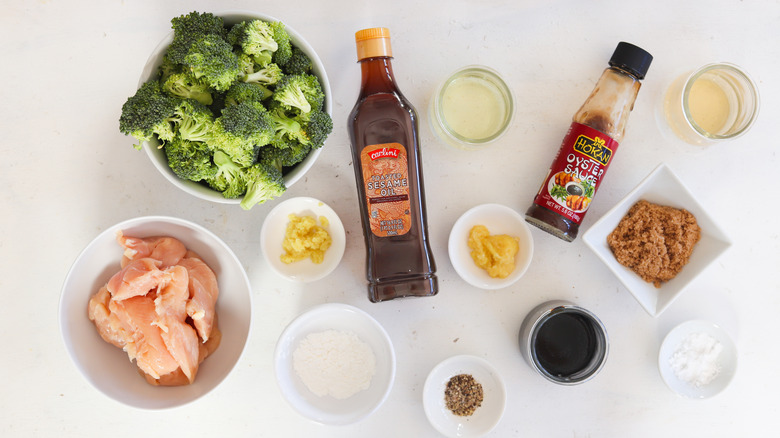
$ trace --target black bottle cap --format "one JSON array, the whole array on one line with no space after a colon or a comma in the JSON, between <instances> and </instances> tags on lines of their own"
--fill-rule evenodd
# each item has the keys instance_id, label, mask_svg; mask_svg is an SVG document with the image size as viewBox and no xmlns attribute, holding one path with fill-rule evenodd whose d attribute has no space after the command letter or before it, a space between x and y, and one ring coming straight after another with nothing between
<instances>
[{"instance_id":1,"label":"black bottle cap","mask_svg":"<svg viewBox=\"0 0 780 438\"><path fill-rule=\"evenodd\" d=\"M648 70L653 58L651 54L639 47L626 42L619 42L609 62L610 66L621 68L636 76L640 80L644 78Z\"/></svg>"}]
</instances>

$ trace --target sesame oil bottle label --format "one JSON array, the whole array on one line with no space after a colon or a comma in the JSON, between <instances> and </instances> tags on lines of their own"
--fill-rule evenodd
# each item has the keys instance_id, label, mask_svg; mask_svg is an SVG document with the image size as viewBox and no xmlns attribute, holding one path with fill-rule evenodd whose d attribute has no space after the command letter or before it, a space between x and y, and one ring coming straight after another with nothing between
<instances>
[{"instance_id":1,"label":"sesame oil bottle label","mask_svg":"<svg viewBox=\"0 0 780 438\"><path fill-rule=\"evenodd\" d=\"M546 178L534 200L535 204L556 212L577 224L580 224L592 200L618 146L616 141L599 131L588 126L574 122L571 126L554 161Z\"/></svg>"},{"instance_id":2,"label":"sesame oil bottle label","mask_svg":"<svg viewBox=\"0 0 780 438\"><path fill-rule=\"evenodd\" d=\"M364 148L360 154L363 180L365 186L366 206L372 233L378 237L398 236L406 234L411 228L411 222L407 156L406 148L399 143L372 144Z\"/></svg>"}]
</instances>

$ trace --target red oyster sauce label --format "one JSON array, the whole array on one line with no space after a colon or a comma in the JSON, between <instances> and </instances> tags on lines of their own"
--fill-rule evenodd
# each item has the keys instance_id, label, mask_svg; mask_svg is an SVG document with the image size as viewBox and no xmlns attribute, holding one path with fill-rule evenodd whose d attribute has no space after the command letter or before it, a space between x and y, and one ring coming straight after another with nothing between
<instances>
[{"instance_id":1,"label":"red oyster sauce label","mask_svg":"<svg viewBox=\"0 0 780 438\"><path fill-rule=\"evenodd\" d=\"M543 183L534 200L535 204L553 211L567 218L577 224L581 223L600 184L602 178L605 174L618 147L618 143L608 136L597 130L582 124L574 122L570 127Z\"/></svg>"},{"instance_id":2,"label":"red oyster sauce label","mask_svg":"<svg viewBox=\"0 0 780 438\"><path fill-rule=\"evenodd\" d=\"M409 183L407 151L405 147L398 143L367 145L361 152L360 158L370 227L373 234L379 237L398 236L408 233L411 228L411 208L409 194Z\"/></svg>"}]
</instances>

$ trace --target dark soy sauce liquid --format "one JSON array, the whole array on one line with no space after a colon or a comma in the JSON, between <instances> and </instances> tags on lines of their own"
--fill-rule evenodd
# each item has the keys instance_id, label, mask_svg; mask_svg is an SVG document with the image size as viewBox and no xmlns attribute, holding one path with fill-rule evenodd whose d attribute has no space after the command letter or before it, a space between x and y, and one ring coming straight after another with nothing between
<instances>
[{"instance_id":1,"label":"dark soy sauce liquid","mask_svg":"<svg viewBox=\"0 0 780 438\"><path fill-rule=\"evenodd\" d=\"M538 329L534 345L534 349L540 366L551 375L558 377L569 377L585 369L591 363L597 348L597 337L592 322L584 316L578 314L565 312L550 316Z\"/></svg>"}]
</instances>

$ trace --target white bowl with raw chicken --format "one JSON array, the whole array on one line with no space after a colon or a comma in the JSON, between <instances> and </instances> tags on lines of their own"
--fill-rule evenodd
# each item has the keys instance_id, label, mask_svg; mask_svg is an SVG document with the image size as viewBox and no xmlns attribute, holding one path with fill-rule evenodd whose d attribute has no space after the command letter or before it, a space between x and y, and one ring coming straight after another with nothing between
<instances>
[{"instance_id":1,"label":"white bowl with raw chicken","mask_svg":"<svg viewBox=\"0 0 780 438\"><path fill-rule=\"evenodd\" d=\"M107 228L94 239L75 260L65 280L60 299L59 318L61 333L67 350L77 369L98 390L110 398L127 405L143 409L164 409L184 405L205 395L218 386L230 373L241 357L246 346L251 324L251 287L243 266L230 248L216 235L199 225L173 217L152 216L130 219ZM155 239L161 235L171 239Z\"/></svg>"}]
</instances>

